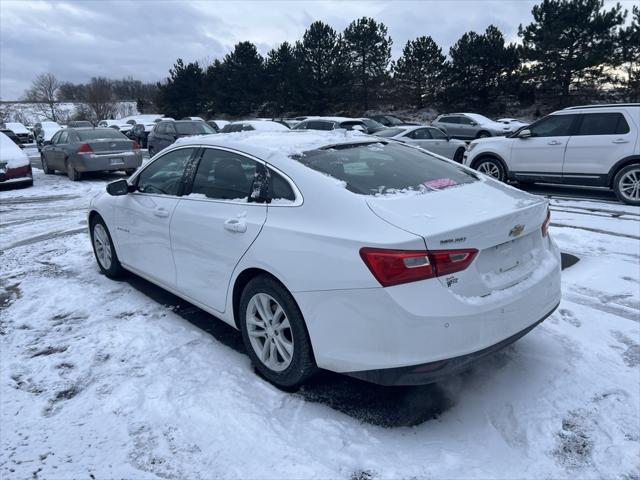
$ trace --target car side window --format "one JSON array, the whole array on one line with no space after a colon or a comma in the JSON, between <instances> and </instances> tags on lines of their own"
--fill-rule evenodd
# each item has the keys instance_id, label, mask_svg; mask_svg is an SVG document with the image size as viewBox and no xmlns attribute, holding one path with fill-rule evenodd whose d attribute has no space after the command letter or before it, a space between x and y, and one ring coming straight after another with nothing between
<instances>
[{"instance_id":1,"label":"car side window","mask_svg":"<svg viewBox=\"0 0 640 480\"><path fill-rule=\"evenodd\" d=\"M570 136L571 132L571 128L576 115L553 115L543 119L529 127L532 137Z\"/></svg>"},{"instance_id":2,"label":"car side window","mask_svg":"<svg viewBox=\"0 0 640 480\"><path fill-rule=\"evenodd\" d=\"M281 175L270 169L269 170L270 174L269 193L272 202L277 203L288 201L292 202L295 201L295 195L293 190L288 181L284 179Z\"/></svg>"},{"instance_id":3,"label":"car side window","mask_svg":"<svg viewBox=\"0 0 640 480\"><path fill-rule=\"evenodd\" d=\"M607 135L624 134L629 133L629 126L624 116L620 113L590 113L583 115L581 124L576 135L584 136L585 135Z\"/></svg>"},{"instance_id":4,"label":"car side window","mask_svg":"<svg viewBox=\"0 0 640 480\"><path fill-rule=\"evenodd\" d=\"M424 140L431 139L431 135L429 133L428 129L424 128L422 128L414 130L407 135L408 137L417 140Z\"/></svg>"},{"instance_id":5,"label":"car side window","mask_svg":"<svg viewBox=\"0 0 640 480\"><path fill-rule=\"evenodd\" d=\"M439 121L443 123L457 124L460 123L458 117L446 116L448 117L442 117Z\"/></svg>"},{"instance_id":6,"label":"car side window","mask_svg":"<svg viewBox=\"0 0 640 480\"><path fill-rule=\"evenodd\" d=\"M61 132L56 143L59 144L67 144L68 142L68 132L66 131L62 131L64 132Z\"/></svg>"},{"instance_id":7,"label":"car side window","mask_svg":"<svg viewBox=\"0 0 640 480\"><path fill-rule=\"evenodd\" d=\"M52 138L50 142L50 144L54 145L58 143L58 139L60 138L61 132L57 132Z\"/></svg>"},{"instance_id":8,"label":"car side window","mask_svg":"<svg viewBox=\"0 0 640 480\"><path fill-rule=\"evenodd\" d=\"M465 125L471 125L476 122L466 117L457 117L458 119L458 123Z\"/></svg>"},{"instance_id":9,"label":"car side window","mask_svg":"<svg viewBox=\"0 0 640 480\"><path fill-rule=\"evenodd\" d=\"M436 128L431 128L427 129L429 133L433 139L446 139L447 137L442 131Z\"/></svg>"},{"instance_id":10,"label":"car side window","mask_svg":"<svg viewBox=\"0 0 640 480\"><path fill-rule=\"evenodd\" d=\"M203 195L208 198L220 200L230 200L247 201L251 192L252 184L258 163L244 156L223 150L206 148L198 165L190 194Z\"/></svg>"},{"instance_id":11,"label":"car side window","mask_svg":"<svg viewBox=\"0 0 640 480\"><path fill-rule=\"evenodd\" d=\"M146 167L137 178L137 190L142 193L160 194L169 195L178 195L185 169L193 153L194 148L182 148L167 153L163 155Z\"/></svg>"},{"instance_id":12,"label":"car side window","mask_svg":"<svg viewBox=\"0 0 640 480\"><path fill-rule=\"evenodd\" d=\"M177 133L174 125L170 124L171 123L166 123L165 128L165 132L169 135L177 135Z\"/></svg>"}]
</instances>

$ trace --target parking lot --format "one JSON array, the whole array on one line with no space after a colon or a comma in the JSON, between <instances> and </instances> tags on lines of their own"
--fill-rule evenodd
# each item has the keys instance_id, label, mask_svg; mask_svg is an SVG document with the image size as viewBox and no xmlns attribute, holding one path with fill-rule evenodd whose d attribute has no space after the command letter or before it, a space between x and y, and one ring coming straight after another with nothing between
<instances>
[{"instance_id":1,"label":"parking lot","mask_svg":"<svg viewBox=\"0 0 640 480\"><path fill-rule=\"evenodd\" d=\"M7 478L157 478L391 478L437 477L636 478L639 472L638 377L640 362L639 273L640 208L618 204L610 193L559 187L531 187L532 192L550 195L552 214L551 233L567 259L579 261L563 270L563 299L559 309L534 331L506 349L476 363L471 370L431 386L386 388L324 372L295 394L278 391L253 373L239 333L210 315L132 274L117 283L99 274L87 234L86 211L89 199L120 174L92 174L76 183L61 174L47 175L35 168L33 188L0 192L0 316L2 425L0 475ZM32 165L40 166L32 151Z\"/></svg>"}]
</instances>

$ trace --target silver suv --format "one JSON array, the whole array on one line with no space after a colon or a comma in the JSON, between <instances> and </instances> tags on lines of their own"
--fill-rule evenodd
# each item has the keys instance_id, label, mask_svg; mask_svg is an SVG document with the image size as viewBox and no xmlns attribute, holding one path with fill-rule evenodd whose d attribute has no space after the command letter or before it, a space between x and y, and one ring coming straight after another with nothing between
<instances>
[{"instance_id":1,"label":"silver suv","mask_svg":"<svg viewBox=\"0 0 640 480\"><path fill-rule=\"evenodd\" d=\"M523 183L537 182L606 187L612 188L621 202L640 206L640 103L632 104L600 105L572 107L557 111L519 130L508 137L479 139L471 142L465 155L464 164L503 181L510 179Z\"/></svg>"},{"instance_id":2,"label":"silver suv","mask_svg":"<svg viewBox=\"0 0 640 480\"><path fill-rule=\"evenodd\" d=\"M511 132L512 128L506 124L494 121L482 115L471 113L455 113L439 115L432 123L432 125L438 127L451 137L466 140L496 136L502 136Z\"/></svg>"}]
</instances>

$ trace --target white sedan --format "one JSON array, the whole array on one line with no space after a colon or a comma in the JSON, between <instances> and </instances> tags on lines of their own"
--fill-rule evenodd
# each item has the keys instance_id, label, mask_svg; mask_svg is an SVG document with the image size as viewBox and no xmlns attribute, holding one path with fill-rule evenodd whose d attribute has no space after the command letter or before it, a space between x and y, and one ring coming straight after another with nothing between
<instances>
[{"instance_id":1,"label":"white sedan","mask_svg":"<svg viewBox=\"0 0 640 480\"><path fill-rule=\"evenodd\" d=\"M425 126L398 126L376 132L375 135L386 138L392 138L401 142L421 147L432 152L450 159L454 160L458 163L462 163L467 144L462 140L453 139L447 136L443 131L438 128Z\"/></svg>"},{"instance_id":2,"label":"white sedan","mask_svg":"<svg viewBox=\"0 0 640 480\"><path fill-rule=\"evenodd\" d=\"M560 301L560 254L548 233L548 201L518 190L448 160L436 157L421 149L352 132L253 132L183 138L157 155L131 177L113 182L90 203L88 224L99 269L110 278L129 270L181 297L240 330L248 352L259 373L280 388L295 388L321 368L388 385L430 383L467 366L469 362L517 340L552 313Z\"/></svg>"}]
</instances>

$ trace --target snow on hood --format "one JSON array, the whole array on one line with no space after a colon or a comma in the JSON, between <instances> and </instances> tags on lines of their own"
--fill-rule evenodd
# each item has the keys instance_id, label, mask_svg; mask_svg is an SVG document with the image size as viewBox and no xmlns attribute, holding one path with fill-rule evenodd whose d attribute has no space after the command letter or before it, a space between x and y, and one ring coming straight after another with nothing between
<instances>
[{"instance_id":1,"label":"snow on hood","mask_svg":"<svg viewBox=\"0 0 640 480\"><path fill-rule=\"evenodd\" d=\"M29 165L29 160L26 154L7 136L3 133L0 133L0 163L6 164L6 168L16 168Z\"/></svg>"},{"instance_id":2,"label":"snow on hood","mask_svg":"<svg viewBox=\"0 0 640 480\"><path fill-rule=\"evenodd\" d=\"M17 134L28 134L29 132L23 124L15 122L9 122L5 123L7 129L11 130L12 131Z\"/></svg>"}]
</instances>

